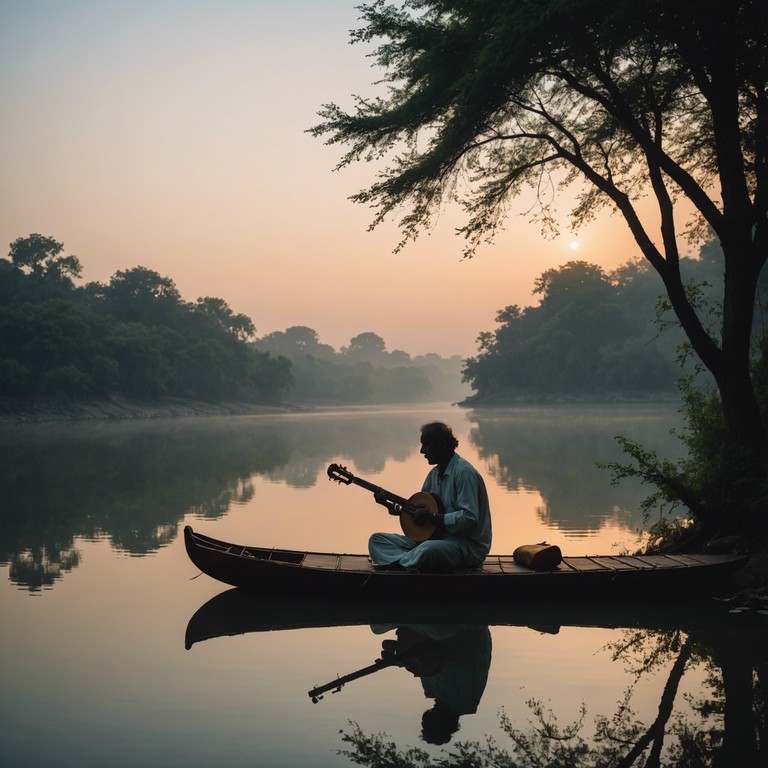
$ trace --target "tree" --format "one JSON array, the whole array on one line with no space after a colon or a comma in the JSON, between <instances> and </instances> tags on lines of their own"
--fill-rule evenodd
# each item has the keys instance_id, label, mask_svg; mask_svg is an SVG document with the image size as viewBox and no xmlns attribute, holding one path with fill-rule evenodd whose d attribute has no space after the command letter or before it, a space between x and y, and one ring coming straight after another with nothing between
<instances>
[{"instance_id":1,"label":"tree","mask_svg":"<svg viewBox=\"0 0 768 768\"><path fill-rule=\"evenodd\" d=\"M378 181L352 198L377 210L372 226L403 209L401 246L431 224L445 202L459 198L468 217L461 229L469 257L500 228L511 200L529 185L539 190L537 214L545 228L556 226L549 191L581 182L582 188L572 216L576 226L590 219L602 205L612 207L624 218L641 252L660 276L670 303L695 353L716 381L729 446L739 452L765 458L766 426L751 375L750 350L755 288L768 253L768 6L761 0L683 4L667 0L538 0L409 0L396 5L380 0L360 8L365 26L351 34L354 42L380 41L373 54L389 86L387 97L359 99L351 113L327 103L312 134L349 147L338 166L391 156ZM722 318L716 333L708 331L691 299L680 270L681 203L696 211L687 233L695 239L711 228L722 250ZM650 190L660 225L658 236L641 217L637 201Z\"/></svg>"},{"instance_id":2,"label":"tree","mask_svg":"<svg viewBox=\"0 0 768 768\"><path fill-rule=\"evenodd\" d=\"M198 298L195 307L195 311L215 321L223 329L241 341L245 341L253 337L255 333L255 327L251 319L243 314L235 314L224 299L212 297Z\"/></svg>"},{"instance_id":3,"label":"tree","mask_svg":"<svg viewBox=\"0 0 768 768\"><path fill-rule=\"evenodd\" d=\"M63 244L50 237L37 234L32 234L26 237L17 239L11 243L7 259L0 259L0 306L15 303L38 303L48 300L61 299L70 300L76 291L74 280L81 277L82 269L78 257L65 253Z\"/></svg>"},{"instance_id":4,"label":"tree","mask_svg":"<svg viewBox=\"0 0 768 768\"><path fill-rule=\"evenodd\" d=\"M374 363L380 362L386 353L386 343L382 337L372 332L363 332L350 339L349 346L342 348L341 352L352 359Z\"/></svg>"},{"instance_id":5,"label":"tree","mask_svg":"<svg viewBox=\"0 0 768 768\"><path fill-rule=\"evenodd\" d=\"M32 234L24 238L19 238L10 245L9 257L12 263L21 269L26 270L35 277L39 279L65 280L71 283L71 279L80 277L82 270L81 264L75 255L62 255L63 244L50 237L37 234Z\"/></svg>"},{"instance_id":6,"label":"tree","mask_svg":"<svg viewBox=\"0 0 768 768\"><path fill-rule=\"evenodd\" d=\"M332 346L320 343L319 336L315 330L306 326L292 326L283 331L275 331L258 340L255 345L260 349L277 356L281 355L293 361L300 360L308 356L326 360L334 357L336 353Z\"/></svg>"},{"instance_id":7,"label":"tree","mask_svg":"<svg viewBox=\"0 0 768 768\"><path fill-rule=\"evenodd\" d=\"M145 267L138 266L130 269L117 271L106 286L99 286L100 297L107 312L122 322L140 322L148 324L166 324L175 314L188 311L173 281Z\"/></svg>"}]
</instances>

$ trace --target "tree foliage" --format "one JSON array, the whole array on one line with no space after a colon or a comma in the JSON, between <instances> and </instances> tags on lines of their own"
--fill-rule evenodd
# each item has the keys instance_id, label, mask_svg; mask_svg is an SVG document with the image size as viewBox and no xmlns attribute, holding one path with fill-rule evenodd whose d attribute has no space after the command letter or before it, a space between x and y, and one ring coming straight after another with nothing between
<instances>
[{"instance_id":1,"label":"tree foliage","mask_svg":"<svg viewBox=\"0 0 768 768\"><path fill-rule=\"evenodd\" d=\"M12 242L8 260L0 260L0 394L27 399L46 397L74 399L119 392L141 398L177 396L211 400L277 400L291 380L290 361L259 352L246 342L256 333L250 318L233 312L222 299L205 297L192 304L183 300L172 280L142 266L116 272L108 284L90 283L77 288L73 280L82 274L78 258L64 253L63 245L49 237L34 234Z\"/></svg>"},{"instance_id":2,"label":"tree foliage","mask_svg":"<svg viewBox=\"0 0 768 768\"><path fill-rule=\"evenodd\" d=\"M466 394L460 382L461 359L430 355L413 358L402 350L387 351L385 341L373 332L358 333L340 353L320 341L316 330L300 325L256 339L256 328L249 317L234 312L222 298L200 297L194 302L184 301L173 280L143 266L117 271L107 283L91 282L79 287L73 281L82 274L78 258L65 254L63 245L48 236L34 235L14 241L7 259L0 259L0 395L29 400L38 398L81 399L117 392L139 398L185 397L207 400L277 401L289 393L293 400L340 403L422 402L435 399L459 399Z\"/></svg>"},{"instance_id":3,"label":"tree foliage","mask_svg":"<svg viewBox=\"0 0 768 768\"><path fill-rule=\"evenodd\" d=\"M69 254L63 254L63 244L51 238L37 234L33 234L25 238L19 238L10 245L9 259L13 265L34 276L38 281L44 279L50 283L64 281L68 286L72 285L71 279L80 277L82 270L79 260L76 256Z\"/></svg>"},{"instance_id":4,"label":"tree foliage","mask_svg":"<svg viewBox=\"0 0 768 768\"><path fill-rule=\"evenodd\" d=\"M638 304L629 283L619 288L617 278L605 274L601 268L582 261L572 261L560 268L547 270L536 282L534 292L542 296L539 305L522 309L516 306L508 307L497 314L498 327L494 333L482 334L479 339L480 353L467 360L463 374L478 392L471 403L519 398L534 399L568 396L592 398L664 395L674 391L674 356L670 349L659 345L652 325L653 305Z\"/></svg>"}]
</instances>

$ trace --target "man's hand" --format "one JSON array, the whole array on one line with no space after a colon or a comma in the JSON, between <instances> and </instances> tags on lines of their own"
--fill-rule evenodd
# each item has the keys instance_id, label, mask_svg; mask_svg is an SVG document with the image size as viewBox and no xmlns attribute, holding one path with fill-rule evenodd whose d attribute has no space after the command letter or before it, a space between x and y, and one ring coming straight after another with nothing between
<instances>
[{"instance_id":1,"label":"man's hand","mask_svg":"<svg viewBox=\"0 0 768 768\"><path fill-rule=\"evenodd\" d=\"M414 523L419 526L422 526L428 523L435 523L438 516L437 514L432 512L427 509L422 507L415 512L413 516Z\"/></svg>"},{"instance_id":2,"label":"man's hand","mask_svg":"<svg viewBox=\"0 0 768 768\"><path fill-rule=\"evenodd\" d=\"M400 514L400 510L396 509L394 503L387 499L387 493L384 489L378 488L373 494L376 503L386 507L388 510L389 514L395 516Z\"/></svg>"}]
</instances>

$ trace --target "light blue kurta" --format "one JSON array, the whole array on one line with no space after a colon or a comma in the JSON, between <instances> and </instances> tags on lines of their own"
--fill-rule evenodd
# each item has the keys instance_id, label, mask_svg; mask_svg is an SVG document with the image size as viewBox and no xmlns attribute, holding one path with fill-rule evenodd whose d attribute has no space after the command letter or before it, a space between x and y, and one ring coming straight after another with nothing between
<instances>
[{"instance_id":1,"label":"light blue kurta","mask_svg":"<svg viewBox=\"0 0 768 768\"><path fill-rule=\"evenodd\" d=\"M428 571L438 571L482 564L490 549L492 537L491 520L488 497L483 478L470 463L455 453L441 478L437 467L432 468L425 480L422 490L438 496L443 504L445 531L441 539L433 539L417 544L401 534L376 533L371 536L369 542L369 551L372 561L378 565L386 565L398 562L404 567Z\"/></svg>"}]
</instances>

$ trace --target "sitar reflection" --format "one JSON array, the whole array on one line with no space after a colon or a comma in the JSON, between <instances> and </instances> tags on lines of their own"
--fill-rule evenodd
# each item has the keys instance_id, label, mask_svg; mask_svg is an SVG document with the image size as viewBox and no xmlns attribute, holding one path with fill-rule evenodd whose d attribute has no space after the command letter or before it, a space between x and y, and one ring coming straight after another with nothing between
<instances>
[{"instance_id":1,"label":"sitar reflection","mask_svg":"<svg viewBox=\"0 0 768 768\"><path fill-rule=\"evenodd\" d=\"M434 701L421 717L422 737L426 742L437 745L447 743L458 729L461 716L476 713L488 680L492 651L491 635L488 626L453 625L449 624L409 624L398 626L383 624L373 624L370 629L378 635L394 632L394 637L387 637L382 642L380 657L369 666L335 679L307 692L315 704L329 691L337 693L348 683L389 667L402 667L420 680L425 697Z\"/></svg>"}]
</instances>

